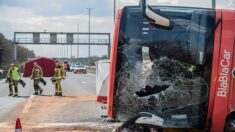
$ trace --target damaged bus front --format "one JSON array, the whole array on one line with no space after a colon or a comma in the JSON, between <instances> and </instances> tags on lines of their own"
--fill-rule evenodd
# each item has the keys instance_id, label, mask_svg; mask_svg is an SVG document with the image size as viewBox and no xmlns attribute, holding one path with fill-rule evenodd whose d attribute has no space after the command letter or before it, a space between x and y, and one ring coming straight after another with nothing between
<instances>
[{"instance_id":1,"label":"damaged bus front","mask_svg":"<svg viewBox=\"0 0 235 132\"><path fill-rule=\"evenodd\" d=\"M128 6L118 11L118 16L115 25L110 67L110 73L108 103L108 116L116 120L124 121L123 128L129 124L131 132L136 126L152 126L160 128L200 128L199 131L203 129L215 132L228 131L235 131L235 91L234 93L235 82L235 10L184 7L148 6L145 0L141 0L140 6Z\"/></svg>"},{"instance_id":2,"label":"damaged bus front","mask_svg":"<svg viewBox=\"0 0 235 132\"><path fill-rule=\"evenodd\" d=\"M211 75L214 38L214 30L216 26L215 19L216 15L215 10L198 8L176 7L157 7L159 6L149 7L144 4L140 7L136 6L124 7L119 13L116 24L112 53L111 74L109 93L112 97L109 100L109 114L112 118L124 121L134 117L139 113L144 118L138 118L137 123L148 124L165 128L182 128L203 127L207 118Z\"/></svg>"}]
</instances>

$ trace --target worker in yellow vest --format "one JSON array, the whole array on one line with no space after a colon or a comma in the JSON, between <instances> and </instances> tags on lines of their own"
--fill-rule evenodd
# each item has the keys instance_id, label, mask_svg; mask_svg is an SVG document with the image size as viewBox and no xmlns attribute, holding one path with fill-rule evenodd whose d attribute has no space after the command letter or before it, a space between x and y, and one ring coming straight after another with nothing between
<instances>
[{"instance_id":1,"label":"worker in yellow vest","mask_svg":"<svg viewBox=\"0 0 235 132\"><path fill-rule=\"evenodd\" d=\"M63 66L60 66L59 62L56 62L56 66L54 71L55 75L54 73L55 87L55 96L62 96L62 91L63 93L62 89L61 84L62 79L65 79L65 72Z\"/></svg>"},{"instance_id":2,"label":"worker in yellow vest","mask_svg":"<svg viewBox=\"0 0 235 132\"><path fill-rule=\"evenodd\" d=\"M33 79L34 88L35 92L34 95L42 94L43 90L40 86L39 84L41 80L43 80L42 76L43 78L43 73L42 68L36 63L38 62L34 62L33 65L34 65L31 76L31 79Z\"/></svg>"},{"instance_id":3,"label":"worker in yellow vest","mask_svg":"<svg viewBox=\"0 0 235 132\"><path fill-rule=\"evenodd\" d=\"M13 85L13 81L11 75L11 68L15 65L13 64L12 63L7 73L6 79L6 83L7 81L9 85L9 95L7 96L12 96L13 94L13 88L12 90Z\"/></svg>"},{"instance_id":4,"label":"worker in yellow vest","mask_svg":"<svg viewBox=\"0 0 235 132\"><path fill-rule=\"evenodd\" d=\"M7 74L7 78L9 85L9 96L12 96L13 95L13 91L12 86L14 86L14 92L15 92L14 96L18 96L18 85L19 81L21 78L21 77L18 66L15 64L11 64L10 68L9 69Z\"/></svg>"}]
</instances>

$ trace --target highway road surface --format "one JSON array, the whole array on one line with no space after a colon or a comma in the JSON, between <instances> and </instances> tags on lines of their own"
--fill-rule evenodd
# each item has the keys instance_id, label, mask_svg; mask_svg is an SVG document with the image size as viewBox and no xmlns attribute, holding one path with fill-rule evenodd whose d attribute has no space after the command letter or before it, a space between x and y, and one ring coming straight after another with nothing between
<instances>
[{"instance_id":1,"label":"highway road surface","mask_svg":"<svg viewBox=\"0 0 235 132\"><path fill-rule=\"evenodd\" d=\"M8 97L8 84L3 80L0 81L0 132L5 131L14 131L15 122L16 118L20 118L24 131L36 132L37 131L43 132L44 131L110 131L121 124L117 123L111 123L103 122L100 115L105 115L106 111L101 109L101 104L96 103L95 74L87 73L89 74L79 74L67 73L67 77L62 83L63 93L63 97L53 96L55 91L54 86L51 82L49 78L45 78L47 82L46 86L41 85L44 91L42 95L38 96L34 96L33 81L28 78L22 78L26 82L26 86L24 89L21 85L19 88L19 97Z\"/></svg>"},{"instance_id":2,"label":"highway road surface","mask_svg":"<svg viewBox=\"0 0 235 132\"><path fill-rule=\"evenodd\" d=\"M91 73L85 74L79 74L67 73L67 77L66 78L62 83L63 92L64 96L71 96L90 95L96 95L95 84L95 74L89 74ZM33 85L33 80L32 80L29 78L24 78L22 79L26 82L26 86L24 89L23 87L19 85L19 96L27 97L33 94L34 90ZM43 89L44 91L42 95L54 95L55 89L54 90L54 85L51 83L50 78L45 78L47 84L46 86L40 85ZM8 84L3 80L1 81L0 82L0 97L4 97L8 96Z\"/></svg>"}]
</instances>

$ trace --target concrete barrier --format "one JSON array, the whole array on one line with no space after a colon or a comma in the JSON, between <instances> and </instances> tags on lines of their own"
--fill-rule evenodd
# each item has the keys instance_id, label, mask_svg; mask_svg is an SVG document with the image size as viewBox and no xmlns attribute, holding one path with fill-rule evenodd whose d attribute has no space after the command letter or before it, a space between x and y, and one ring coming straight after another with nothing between
<instances>
[{"instance_id":1,"label":"concrete barrier","mask_svg":"<svg viewBox=\"0 0 235 132\"><path fill-rule=\"evenodd\" d=\"M90 66L88 67L87 68L87 72L89 73L96 74L96 67L94 66Z\"/></svg>"}]
</instances>

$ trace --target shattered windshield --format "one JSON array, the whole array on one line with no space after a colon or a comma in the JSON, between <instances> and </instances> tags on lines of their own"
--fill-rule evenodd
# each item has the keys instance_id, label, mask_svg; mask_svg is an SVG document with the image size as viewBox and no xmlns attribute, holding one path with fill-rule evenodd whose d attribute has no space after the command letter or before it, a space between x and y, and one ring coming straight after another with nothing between
<instances>
[{"instance_id":1,"label":"shattered windshield","mask_svg":"<svg viewBox=\"0 0 235 132\"><path fill-rule=\"evenodd\" d=\"M119 38L118 47L115 85L114 104L114 114L117 119L125 121L140 112L147 112L155 115L163 120L158 125L162 127L191 127L200 126L204 121L206 117L210 86L211 70L215 21L215 12L208 9L202 9L167 7L154 7L153 9L157 11L162 15L170 18L173 23L173 29L164 29L150 23L143 17L139 8L135 7L128 7L123 9Z\"/></svg>"}]
</instances>

